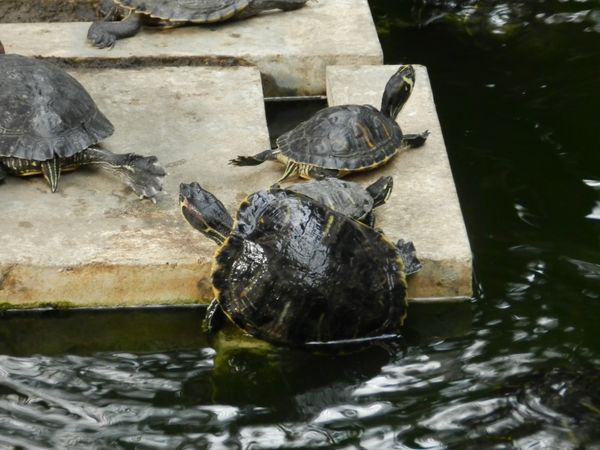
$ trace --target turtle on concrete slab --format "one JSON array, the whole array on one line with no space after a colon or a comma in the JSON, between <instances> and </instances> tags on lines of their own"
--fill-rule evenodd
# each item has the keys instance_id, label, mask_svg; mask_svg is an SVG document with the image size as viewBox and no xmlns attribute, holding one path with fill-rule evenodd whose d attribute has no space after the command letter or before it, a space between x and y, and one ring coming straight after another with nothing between
<instances>
[{"instance_id":1,"label":"turtle on concrete slab","mask_svg":"<svg viewBox=\"0 0 600 450\"><path fill-rule=\"evenodd\" d=\"M292 176L307 178L342 177L351 173L374 169L385 164L401 150L423 146L427 138L428 131L417 134L404 134L396 121L397 116L410 96L415 82L415 73L412 65L402 65L386 84L380 111L370 105L342 105L325 108L319 111L309 119L277 139L277 148L267 150L252 156L240 156L229 162L236 166L255 166L267 161L277 161L285 165L285 171L280 181Z\"/></svg>"},{"instance_id":2,"label":"turtle on concrete slab","mask_svg":"<svg viewBox=\"0 0 600 450\"><path fill-rule=\"evenodd\" d=\"M162 188L162 177L166 174L154 156L143 156L133 153L115 154L97 144L114 133L114 128L110 121L104 116L83 86L73 77L53 64L19 55L1 53L0 58L0 181L8 175L25 176L43 174L52 192L56 191L61 173L86 165L101 166L117 174L141 197L154 198Z\"/></svg>"},{"instance_id":3,"label":"turtle on concrete slab","mask_svg":"<svg viewBox=\"0 0 600 450\"><path fill-rule=\"evenodd\" d=\"M133 36L139 31L144 23L170 27L185 24L204 24L218 22L233 19L243 19L254 16L264 11L277 9L287 11L298 9L304 6L308 0L103 0L101 10L106 13L106 20L116 18L118 8L126 10L126 15L122 21L102 21L94 22L89 29L87 37L96 47L103 48L114 46L116 40Z\"/></svg>"},{"instance_id":4,"label":"turtle on concrete slab","mask_svg":"<svg viewBox=\"0 0 600 450\"><path fill-rule=\"evenodd\" d=\"M180 205L185 219L196 229L219 244L212 270L212 283L216 299L211 303L207 317L209 331L214 331L223 315L255 337L277 345L292 347L345 346L359 345L398 335L407 312L406 285L406 267L417 267L413 244L401 242L402 248L398 248L381 233L300 193L276 188L256 192L243 200L234 221L219 199L196 183L180 184Z\"/></svg>"},{"instance_id":5,"label":"turtle on concrete slab","mask_svg":"<svg viewBox=\"0 0 600 450\"><path fill-rule=\"evenodd\" d=\"M336 211L362 222L371 227L375 226L375 217L371 210L386 203L391 194L393 186L393 178L389 176L383 176L364 189L359 183L333 178L325 178L321 180L313 180L285 186L283 189L303 194ZM282 188L276 184L271 187Z\"/></svg>"}]
</instances>

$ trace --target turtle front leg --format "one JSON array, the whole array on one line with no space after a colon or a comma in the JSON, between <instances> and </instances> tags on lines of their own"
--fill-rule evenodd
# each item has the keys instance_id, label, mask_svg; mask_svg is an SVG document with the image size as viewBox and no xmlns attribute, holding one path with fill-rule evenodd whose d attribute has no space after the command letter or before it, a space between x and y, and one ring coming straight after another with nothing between
<instances>
[{"instance_id":1,"label":"turtle front leg","mask_svg":"<svg viewBox=\"0 0 600 450\"><path fill-rule=\"evenodd\" d=\"M213 335L222 328L225 322L226 317L224 312L220 305L219 301L215 297L209 305L207 309L206 314L202 326L204 330L209 336L209 337Z\"/></svg>"},{"instance_id":2,"label":"turtle front leg","mask_svg":"<svg viewBox=\"0 0 600 450\"><path fill-rule=\"evenodd\" d=\"M93 22L88 31L87 37L96 47L100 48L113 47L116 40L133 36L139 31L142 25L142 18L140 14L130 13L128 17L121 21L115 22L110 21L106 22L102 21Z\"/></svg>"},{"instance_id":3,"label":"turtle front leg","mask_svg":"<svg viewBox=\"0 0 600 450\"><path fill-rule=\"evenodd\" d=\"M405 241L401 239L397 241L396 246L401 257L404 263L404 271L406 275L411 275L421 270L423 266L419 259L417 258L416 253L415 247L412 241Z\"/></svg>"},{"instance_id":4,"label":"turtle front leg","mask_svg":"<svg viewBox=\"0 0 600 450\"><path fill-rule=\"evenodd\" d=\"M159 165L155 156L142 156L134 153L120 154L116 154L99 147L90 147L82 152L80 165L88 164L99 165L121 176L126 184L129 185L138 196L153 199L162 189L162 179L166 174L165 170Z\"/></svg>"}]
</instances>

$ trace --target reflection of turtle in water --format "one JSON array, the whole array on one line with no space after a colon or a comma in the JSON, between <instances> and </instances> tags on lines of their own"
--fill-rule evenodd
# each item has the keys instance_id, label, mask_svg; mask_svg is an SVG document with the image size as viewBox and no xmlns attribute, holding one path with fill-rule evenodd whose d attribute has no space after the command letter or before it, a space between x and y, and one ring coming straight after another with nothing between
<instances>
[{"instance_id":1,"label":"reflection of turtle in water","mask_svg":"<svg viewBox=\"0 0 600 450\"><path fill-rule=\"evenodd\" d=\"M341 177L351 173L374 169L386 163L401 150L411 147L418 147L424 144L428 135L428 131L418 134L403 134L395 119L411 94L415 81L415 73L412 66L404 65L392 76L385 87L380 111L369 105L343 105L324 108L308 120L276 139L278 148L267 150L252 156L240 156L230 162L237 166L254 166L270 160L280 162L286 166L280 181L294 175L304 178L321 178L329 176Z\"/></svg>"},{"instance_id":2,"label":"reflection of turtle in water","mask_svg":"<svg viewBox=\"0 0 600 450\"><path fill-rule=\"evenodd\" d=\"M213 287L216 297L209 309L208 320L209 329L213 328L222 312L239 326L254 336L275 344L298 347L327 344L352 344L368 342L382 337L398 335L407 312L405 267L420 269L412 244L402 242L399 247L388 241L383 234L302 194L275 188L254 193L242 202L235 221L216 197L196 183L180 185L180 199L183 215L192 226L219 244L212 273Z\"/></svg>"},{"instance_id":3,"label":"reflection of turtle in water","mask_svg":"<svg viewBox=\"0 0 600 450\"><path fill-rule=\"evenodd\" d=\"M93 23L88 32L88 39L98 48L112 47L116 40L133 36L138 32L144 22L170 26L189 23L203 24L223 21L231 19L244 19L258 14L264 11L276 9L287 11L301 8L309 0L103 0L101 10L106 13L106 19L113 18L119 8L127 10L127 16L121 22L103 21Z\"/></svg>"},{"instance_id":4,"label":"reflection of turtle in water","mask_svg":"<svg viewBox=\"0 0 600 450\"><path fill-rule=\"evenodd\" d=\"M165 174L154 156L146 157L131 153L125 154L115 154L96 145L100 141L113 133L114 128L107 118L103 115L82 85L67 73L52 64L18 55L0 55L0 181L8 174L23 176L42 174L55 193L61 172L72 170L84 165L102 166L120 175L139 196L153 198L162 188L161 179Z\"/></svg>"}]
</instances>

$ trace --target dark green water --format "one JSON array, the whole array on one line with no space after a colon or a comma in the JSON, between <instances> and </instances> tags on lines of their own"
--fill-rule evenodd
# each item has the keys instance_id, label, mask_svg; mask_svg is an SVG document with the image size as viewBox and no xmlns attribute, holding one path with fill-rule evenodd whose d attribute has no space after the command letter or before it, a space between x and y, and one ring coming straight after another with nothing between
<instances>
[{"instance_id":1,"label":"dark green water","mask_svg":"<svg viewBox=\"0 0 600 450\"><path fill-rule=\"evenodd\" d=\"M110 345L100 352L75 344L68 353L54 351L35 321L18 316L21 334L13 348L0 337L0 394L0 448L172 448L501 449L600 449L600 44L600 1L586 0L502 2L465 2L375 0L371 1L388 63L411 62L427 64L475 258L477 298L471 332L459 338L370 349L358 354L334 356L272 351L220 342L216 352L200 337L190 340L168 334L176 322L181 336L192 335L200 316L194 312L184 321L168 312L159 319L143 318L144 332L135 343L127 327L140 330L135 319L98 318L97 326L106 320ZM58 317L52 325L75 335L96 335L97 330L78 326L77 320ZM44 347L44 355L31 354Z\"/></svg>"}]
</instances>

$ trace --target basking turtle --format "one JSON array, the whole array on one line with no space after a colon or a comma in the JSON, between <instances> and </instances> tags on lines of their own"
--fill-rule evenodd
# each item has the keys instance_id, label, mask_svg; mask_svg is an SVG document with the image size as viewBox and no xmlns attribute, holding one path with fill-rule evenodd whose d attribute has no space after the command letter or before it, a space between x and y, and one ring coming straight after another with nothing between
<instances>
[{"instance_id":1,"label":"basking turtle","mask_svg":"<svg viewBox=\"0 0 600 450\"><path fill-rule=\"evenodd\" d=\"M116 40L133 36L138 32L144 22L159 25L173 26L190 23L201 24L218 22L233 19L244 19L258 14L264 11L276 9L287 11L301 8L309 0L103 0L101 10L106 13L106 19L114 18L119 7L128 11L123 21L101 21L93 23L88 32L88 39L98 48L113 47Z\"/></svg>"},{"instance_id":2,"label":"basking turtle","mask_svg":"<svg viewBox=\"0 0 600 450\"><path fill-rule=\"evenodd\" d=\"M50 63L17 55L0 54L0 182L9 174L20 176L43 174L53 193L56 189L61 172L72 170L84 165L98 165L118 173L139 196L152 198L162 189L161 178L166 174L154 156L141 156L133 153L115 154L96 145L100 141L113 133L114 129L109 120L103 115L82 85L70 75Z\"/></svg>"},{"instance_id":3,"label":"basking turtle","mask_svg":"<svg viewBox=\"0 0 600 450\"><path fill-rule=\"evenodd\" d=\"M374 228L375 220L372 210L386 202L391 194L393 186L393 178L389 176L383 176L366 188L355 182L342 180L335 178L327 178L320 180L313 180L286 186L282 189L303 194L334 210ZM280 188L279 184L271 187Z\"/></svg>"},{"instance_id":4,"label":"basking turtle","mask_svg":"<svg viewBox=\"0 0 600 450\"><path fill-rule=\"evenodd\" d=\"M329 107L321 110L309 119L277 139L277 148L264 151L253 156L240 156L229 162L237 166L254 166L270 160L280 162L286 166L281 181L293 175L305 178L341 177L350 173L374 169L386 163L401 150L418 147L424 144L429 131L418 134L403 134L395 119L412 92L415 81L415 72L411 65L403 65L390 79L385 87L380 111L369 105L344 105Z\"/></svg>"},{"instance_id":5,"label":"basking turtle","mask_svg":"<svg viewBox=\"0 0 600 450\"><path fill-rule=\"evenodd\" d=\"M209 331L213 330L223 313L241 328L254 336L275 344L296 347L331 344L356 344L397 335L407 312L405 266L420 268L412 244L401 241L399 246L393 244L381 233L300 193L274 188L254 193L241 203L235 221L216 197L196 183L180 185L180 203L184 217L196 229L219 244L212 272L212 281L216 299L211 303L207 317Z\"/></svg>"}]
</instances>

